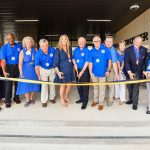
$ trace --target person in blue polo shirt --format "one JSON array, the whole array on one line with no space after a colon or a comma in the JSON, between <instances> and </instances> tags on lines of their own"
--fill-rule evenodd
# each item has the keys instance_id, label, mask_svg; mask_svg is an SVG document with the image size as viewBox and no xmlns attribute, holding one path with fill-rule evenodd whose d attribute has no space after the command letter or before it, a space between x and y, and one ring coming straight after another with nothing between
<instances>
[{"instance_id":1,"label":"person in blue polo shirt","mask_svg":"<svg viewBox=\"0 0 150 150\"><path fill-rule=\"evenodd\" d=\"M93 82L104 82L106 81L106 77L108 77L110 73L111 65L111 55L109 50L103 48L105 47L101 46L101 40L99 36L96 36L93 38L94 48L90 51L89 56L89 68L91 77ZM91 107L95 107L97 104L99 105L98 108L99 111L103 110L104 106L103 101L104 103L105 93L105 86L101 86L95 85L94 88L94 100L92 104L91 103Z\"/></svg>"},{"instance_id":2,"label":"person in blue polo shirt","mask_svg":"<svg viewBox=\"0 0 150 150\"><path fill-rule=\"evenodd\" d=\"M76 71L76 78L77 82L90 82L90 76L88 67L88 63L89 51L85 46L86 42L86 39L83 37L81 37L78 39L78 43L79 47L78 47L74 50L73 57L73 61L74 67ZM77 104L82 103L82 105L81 109L86 109L88 101L89 90L89 86L78 86L78 91L80 98L78 101L76 101Z\"/></svg>"},{"instance_id":3,"label":"person in blue polo shirt","mask_svg":"<svg viewBox=\"0 0 150 150\"><path fill-rule=\"evenodd\" d=\"M118 60L117 56L116 51L113 45L113 37L111 36L106 36L106 38L103 45L101 46L105 47L103 48L110 51L112 60L112 66L110 71L110 75L107 77L107 81L109 81L109 82L118 80L118 66L117 64ZM114 85L108 85L106 89L106 93L108 93L108 97L107 106L112 106L114 101L113 100L115 92L115 90L114 92L115 88Z\"/></svg>"},{"instance_id":4,"label":"person in blue polo shirt","mask_svg":"<svg viewBox=\"0 0 150 150\"><path fill-rule=\"evenodd\" d=\"M48 41L45 39L41 39L39 42L40 48L35 57L35 66L37 75L39 80L53 82L55 77L55 73L53 65L53 62L55 50L53 47L49 47L48 45ZM55 85L50 85L42 84L41 91L41 97L42 107L47 107L47 103L49 99L50 100L52 104L56 103L55 98Z\"/></svg>"},{"instance_id":5,"label":"person in blue polo shirt","mask_svg":"<svg viewBox=\"0 0 150 150\"><path fill-rule=\"evenodd\" d=\"M20 44L14 42L15 40L15 38L13 34L7 34L6 39L9 42L3 46L2 45L1 51L2 65L3 73L5 77L18 78L19 76L18 61L19 63L19 55L22 48ZM11 81L5 81L5 100L6 108L12 107L11 106L12 92L12 88L13 82ZM14 96L13 100L18 104L21 103L21 102L18 95L16 95L17 83L16 81L15 83L15 87Z\"/></svg>"}]
</instances>

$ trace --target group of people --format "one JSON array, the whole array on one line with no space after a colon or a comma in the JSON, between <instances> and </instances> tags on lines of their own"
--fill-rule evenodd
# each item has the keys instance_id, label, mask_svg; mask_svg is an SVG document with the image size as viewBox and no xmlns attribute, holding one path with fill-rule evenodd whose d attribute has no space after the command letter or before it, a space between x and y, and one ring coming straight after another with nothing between
<instances>
[{"instance_id":1,"label":"group of people","mask_svg":"<svg viewBox=\"0 0 150 150\"><path fill-rule=\"evenodd\" d=\"M120 81L125 80L142 79L143 77L150 78L150 56L147 52L146 48L142 46L142 38L139 36L135 37L133 44L127 48L124 40L118 43L118 50L115 49L113 45L113 36L106 36L104 43L101 43L101 39L100 36L94 36L93 41L94 46L90 51L86 46L86 40L83 36L78 38L78 45L73 52L67 35L61 35L58 44L56 48L50 47L46 39L41 39L39 42L39 49L36 50L33 38L28 36L23 38L22 44L15 43L15 38L13 34L7 34L6 39L7 43L1 47L0 54L0 75L9 78L20 78L32 80L37 80L60 83L60 96L61 104L66 107L71 103L69 96L72 82L80 83L99 82L101 83L109 81ZM7 80L0 80L0 102L4 97L6 108L10 108L12 103L12 96L14 102L18 104L22 102L18 96L24 94L26 99L24 106L27 107L36 103L33 97L35 92L41 92L41 99L42 107L47 107L49 99L52 104L56 103L55 99L56 95L55 84L37 84L21 82L15 82ZM127 102L126 97L126 85L122 84L112 85L104 86L106 85L94 85L94 96L90 107L97 107L100 112L104 109L104 100L107 99L107 106L112 106L114 101L114 96L116 100L117 98L120 105L125 104L132 104L132 110L138 110L139 88L139 83L127 85L129 94L129 98ZM82 104L81 109L86 109L89 99L89 86L77 86L79 98L75 103ZM147 87L149 96L149 104L146 113L150 115L150 83L147 83ZM13 84L15 88L12 90ZM12 91L14 91L13 97L12 95Z\"/></svg>"}]
</instances>

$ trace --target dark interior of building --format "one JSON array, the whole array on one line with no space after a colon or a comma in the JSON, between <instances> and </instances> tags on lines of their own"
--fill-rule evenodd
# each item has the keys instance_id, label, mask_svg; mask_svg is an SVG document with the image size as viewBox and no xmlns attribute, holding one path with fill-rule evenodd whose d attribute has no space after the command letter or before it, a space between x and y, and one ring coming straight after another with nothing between
<instances>
[{"instance_id":1,"label":"dark interior of building","mask_svg":"<svg viewBox=\"0 0 150 150\"><path fill-rule=\"evenodd\" d=\"M46 37L50 41L54 41L58 39L58 35L65 33L68 34L71 40L76 40L78 36L86 36L87 39L91 40L91 36L94 34L100 34L102 39L106 33L114 34L150 7L150 0L28 0L24 1L18 0L0 0L0 32L1 38L6 34L10 32L15 34L18 38L18 41L23 39L22 38L27 35L33 36L35 40L39 40L41 38ZM130 10L130 5L137 4L141 7L136 11ZM109 21L103 21L99 22L95 21L88 21L89 19L111 20ZM21 21L17 20L37 20L33 22Z\"/></svg>"}]
</instances>

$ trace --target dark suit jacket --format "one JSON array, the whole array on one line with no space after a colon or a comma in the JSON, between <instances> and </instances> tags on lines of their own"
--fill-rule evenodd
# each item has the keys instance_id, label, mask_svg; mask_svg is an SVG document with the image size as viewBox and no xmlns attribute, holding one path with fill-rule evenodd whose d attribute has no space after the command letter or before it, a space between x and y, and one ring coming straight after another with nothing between
<instances>
[{"instance_id":1,"label":"dark suit jacket","mask_svg":"<svg viewBox=\"0 0 150 150\"><path fill-rule=\"evenodd\" d=\"M147 49L145 47L141 46L139 49L140 56L138 66L136 63L136 57L134 52L134 48L133 45L129 47L125 50L125 61L124 59L125 65L125 74L128 80L129 78L129 76L127 72L130 71L133 73L135 73L139 79L142 79L142 73L144 69L145 71L145 66L147 53Z\"/></svg>"}]
</instances>

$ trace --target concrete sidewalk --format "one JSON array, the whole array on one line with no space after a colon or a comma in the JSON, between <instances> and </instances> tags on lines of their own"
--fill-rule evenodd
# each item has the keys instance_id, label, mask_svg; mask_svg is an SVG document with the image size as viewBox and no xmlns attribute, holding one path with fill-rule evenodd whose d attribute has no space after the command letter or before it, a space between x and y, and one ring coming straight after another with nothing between
<instances>
[{"instance_id":1,"label":"concrete sidewalk","mask_svg":"<svg viewBox=\"0 0 150 150\"><path fill-rule=\"evenodd\" d=\"M60 149L65 150L77 150L75 149L89 150L93 149L96 150L100 149L107 150L118 150L125 149L132 150L134 149L139 150L143 149L148 150L150 146L150 116L145 113L148 101L148 98L146 88L142 87L141 86L140 93L139 107L137 111L132 110L132 106L124 104L125 105L119 105L117 101L115 101L112 107L105 106L104 110L100 112L97 108L91 108L90 105L93 98L93 92L91 87L90 92L90 99L89 104L86 110L81 110L81 105L74 103L79 97L75 86L73 88L70 95L70 99L73 103L67 107L67 108L61 105L59 96L56 99L57 103L55 104L48 103L48 108L42 108L40 100L40 94L36 94L35 98L36 102L35 104L26 108L24 106L25 101L22 97L22 103L18 105L14 103L10 109L6 109L3 105L3 109L0 113L0 150L25 150L32 149L41 150L45 149L50 150L56 150ZM58 87L57 90L58 93Z\"/></svg>"},{"instance_id":2,"label":"concrete sidewalk","mask_svg":"<svg viewBox=\"0 0 150 150\"><path fill-rule=\"evenodd\" d=\"M67 107L65 107L61 105L59 96L57 96L56 100L56 104L52 104L49 102L47 108L42 108L40 100L40 94L36 94L34 99L37 100L35 104L26 108L24 106L25 101L23 97L20 99L22 99L22 103L18 105L14 103L13 103L11 108L10 109L6 109L4 105L2 106L3 110L0 113L0 120L40 120L67 121L120 121L124 122L133 121L150 121L150 115L145 114L148 101L148 97L146 89L147 88L141 87L140 92L139 104L137 112L132 110L132 105L128 105L124 104L125 105L119 105L117 101L115 101L112 107L105 106L103 111L98 111L97 108L91 108L90 106L91 102L93 99L93 91L91 87L90 93L89 104L86 110L81 110L81 105L79 104L75 104L74 102L79 99L76 87L73 87L70 96L70 100L73 102ZM57 87L57 91L58 93L58 89Z\"/></svg>"}]
</instances>

